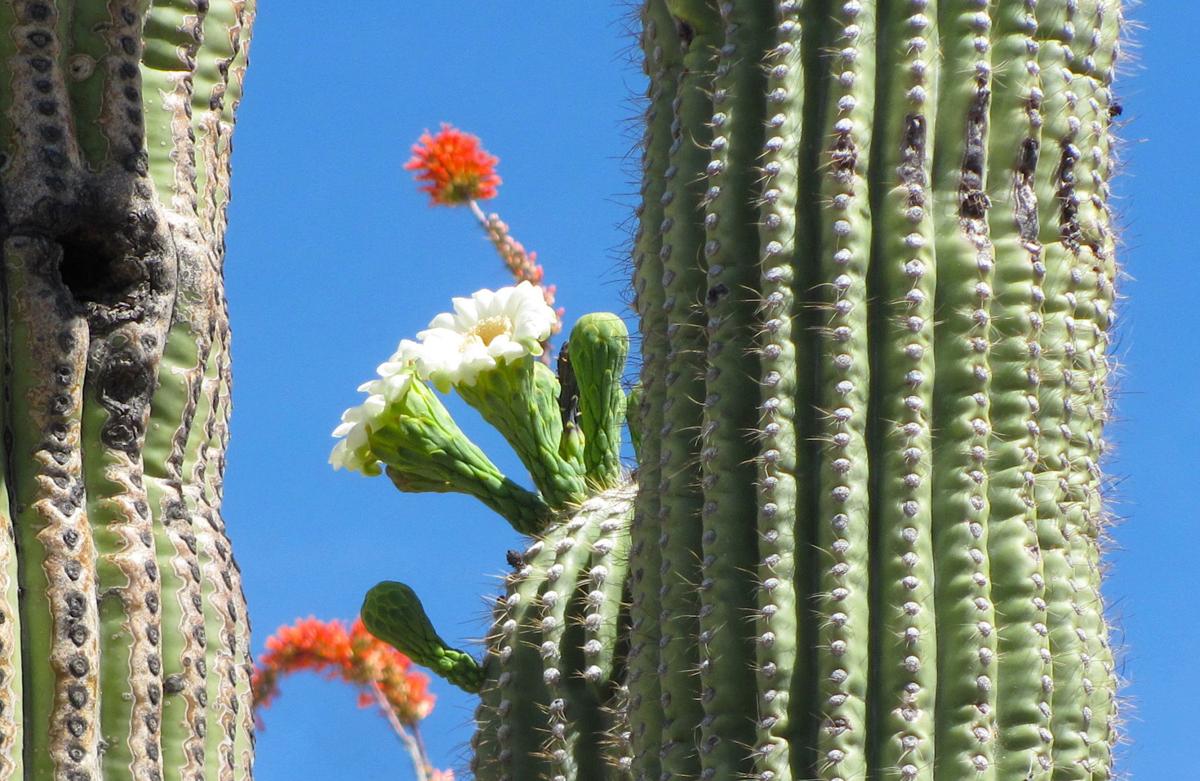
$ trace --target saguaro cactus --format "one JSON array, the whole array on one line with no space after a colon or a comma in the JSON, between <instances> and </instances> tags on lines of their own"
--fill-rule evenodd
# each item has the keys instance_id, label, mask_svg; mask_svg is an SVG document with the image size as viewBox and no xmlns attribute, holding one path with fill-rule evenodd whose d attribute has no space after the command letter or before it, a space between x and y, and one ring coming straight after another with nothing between
<instances>
[{"instance_id":1,"label":"saguaro cactus","mask_svg":"<svg viewBox=\"0 0 1200 781\"><path fill-rule=\"evenodd\" d=\"M3 459L0 513L6 527L0 550L0 778L75 781L110 779L249 779L253 737L249 691L249 631L241 588L220 511L229 400L229 332L221 281L232 128L241 94L254 0L15 0L0 7L0 238L3 242Z\"/></svg>"},{"instance_id":2,"label":"saguaro cactus","mask_svg":"<svg viewBox=\"0 0 1200 781\"><path fill-rule=\"evenodd\" d=\"M1099 586L1104 517L1099 469L1108 404L1106 351L1113 314L1115 266L1108 183L1113 166L1111 126L1120 109L1111 92L1121 21L1119 0L646 0L642 40L649 83L640 227L633 252L635 305L641 322L642 385L630 404L639 457L629 526L629 488L612 488L612 432L583 434L609 450L582 460L611 477L578 506L551 497L527 552L515 556L482 665L444 646L404 587L380 586L363 610L373 631L478 687L482 697L474 767L478 779L687 779L971 781L1110 779L1118 687ZM599 372L602 317L569 343L579 391L560 400L564 411L582 403L584 427L613 419L612 368ZM592 622L589 601L611 611L611 577L625 574L623 608Z\"/></svg>"}]
</instances>

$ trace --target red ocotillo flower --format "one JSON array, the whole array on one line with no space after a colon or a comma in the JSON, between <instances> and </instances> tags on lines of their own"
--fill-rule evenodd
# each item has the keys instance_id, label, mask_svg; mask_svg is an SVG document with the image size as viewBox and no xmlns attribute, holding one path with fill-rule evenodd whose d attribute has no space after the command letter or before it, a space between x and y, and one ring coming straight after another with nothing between
<instances>
[{"instance_id":1,"label":"red ocotillo flower","mask_svg":"<svg viewBox=\"0 0 1200 781\"><path fill-rule=\"evenodd\" d=\"M323 622L311 617L280 629L266 641L266 652L259 658L252 681L256 708L267 708L279 692L280 681L283 676L298 671L310 671L351 684L359 691L359 706L368 706L375 703L390 709L389 718L393 716L402 724L414 725L432 711L434 698L428 691L428 677L411 669L412 663L405 655L370 635L357 619L349 632L339 620Z\"/></svg>"},{"instance_id":2,"label":"red ocotillo flower","mask_svg":"<svg viewBox=\"0 0 1200 781\"><path fill-rule=\"evenodd\" d=\"M413 156L404 167L415 172L417 181L425 183L420 188L431 196L431 205L458 205L478 200L494 198L501 180L494 170L499 159L484 150L478 137L443 123L439 132L431 135L427 130L412 148Z\"/></svg>"}]
</instances>

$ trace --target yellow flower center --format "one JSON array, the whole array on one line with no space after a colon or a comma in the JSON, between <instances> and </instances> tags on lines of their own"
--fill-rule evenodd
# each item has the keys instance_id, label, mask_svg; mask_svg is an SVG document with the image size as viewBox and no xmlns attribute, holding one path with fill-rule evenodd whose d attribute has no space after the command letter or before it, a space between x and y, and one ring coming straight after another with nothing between
<instances>
[{"instance_id":1,"label":"yellow flower center","mask_svg":"<svg viewBox=\"0 0 1200 781\"><path fill-rule=\"evenodd\" d=\"M487 346L498 336L511 333L513 326L511 321L508 317L501 315L480 320L468 333L468 337L478 339L483 345Z\"/></svg>"}]
</instances>

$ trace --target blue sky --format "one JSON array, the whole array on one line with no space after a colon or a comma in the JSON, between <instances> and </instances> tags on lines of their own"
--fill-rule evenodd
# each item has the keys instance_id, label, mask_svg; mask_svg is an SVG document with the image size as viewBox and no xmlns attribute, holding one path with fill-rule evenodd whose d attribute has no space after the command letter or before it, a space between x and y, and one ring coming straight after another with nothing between
<instances>
[{"instance_id":1,"label":"blue sky","mask_svg":"<svg viewBox=\"0 0 1200 781\"><path fill-rule=\"evenodd\" d=\"M464 642L483 633L483 594L493 593L515 535L474 501L451 495L400 495L388 484L328 469L329 431L376 364L458 295L508 280L465 210L430 209L401 168L418 133L447 120L480 135L501 161L501 197L490 203L545 265L571 320L589 310L624 310L628 226L636 183L628 153L634 142L635 94L641 87L626 2L539 0L522 3L361 3L353 14L331 13L327 1L262 2L238 133L226 278L234 328L235 404L225 510L244 574L258 648L272 629L301 615L353 618L365 591L380 579L402 579L417 587L446 638ZM1200 364L1188 314L1200 301L1196 184L1200 171L1193 130L1200 120L1193 31L1200 28L1200 5L1177 0L1138 7L1137 61L1126 66L1120 86L1125 108L1125 174L1117 185L1126 247L1118 352L1123 366L1115 440L1113 507L1121 516L1105 592L1123 632L1123 673L1131 683L1122 769L1137 779L1177 777L1192 761L1191 713L1200 691L1189 657L1199 651L1196 505ZM364 781L410 778L406 758L381 717L356 708L350 691L304 675L287 681L259 742L259 780L352 778ZM435 680L440 705L423 727L432 754L443 767L463 764L472 703L455 689ZM461 405L452 407L463 426L510 474L520 470L497 436Z\"/></svg>"}]
</instances>

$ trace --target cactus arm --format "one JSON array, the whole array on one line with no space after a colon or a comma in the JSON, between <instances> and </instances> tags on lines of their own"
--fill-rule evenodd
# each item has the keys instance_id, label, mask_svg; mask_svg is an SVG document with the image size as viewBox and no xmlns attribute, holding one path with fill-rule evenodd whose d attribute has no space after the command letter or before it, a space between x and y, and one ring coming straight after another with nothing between
<instances>
[{"instance_id":1,"label":"cactus arm","mask_svg":"<svg viewBox=\"0 0 1200 781\"><path fill-rule=\"evenodd\" d=\"M930 165L935 130L932 100L938 90L936 5L920 1L890 4L882 9L877 26L879 46L875 132L872 151L872 210L877 229L873 235L872 280L876 302L872 371L874 402L872 521L878 578L872 606L877 629L872 651L878 667L873 683L872 764L876 772L898 767L905 781L924 781L933 777L934 751L933 719L937 661L933 596L933 559L931 525L932 432L931 421L935 273Z\"/></svg>"},{"instance_id":2,"label":"cactus arm","mask_svg":"<svg viewBox=\"0 0 1200 781\"><path fill-rule=\"evenodd\" d=\"M80 448L83 381L88 340L85 322L51 274L62 253L50 240L15 236L4 243L4 289L7 320L6 371L11 434L9 491L13 500L22 591L20 618L22 666L25 778L52 778L77 773L99 778L98 738L99 730L98 624L94 603L83 595L93 593L95 554L86 515Z\"/></svg>"},{"instance_id":3,"label":"cactus arm","mask_svg":"<svg viewBox=\"0 0 1200 781\"><path fill-rule=\"evenodd\" d=\"M1040 441L1036 384L1042 311L1042 248L1038 238L1037 201L1032 179L1041 137L1041 114L1033 97L1041 90L1037 65L1036 22L1029 4L1015 3L996 9L994 16L994 85L989 133L989 174L986 180L995 264L991 349L991 387L992 431L987 445L988 555L995 613L1004 620L996 646L996 773L998 778L1023 777L1043 781L1050 775L1050 692L1044 685L1051 671L1045 609L1046 576L1039 546L1033 476Z\"/></svg>"},{"instance_id":4,"label":"cactus arm","mask_svg":"<svg viewBox=\"0 0 1200 781\"><path fill-rule=\"evenodd\" d=\"M748 774L758 706L754 682L755 642L742 631L730 631L756 612L755 594L744 587L743 576L758 565L757 530L745 520L745 509L755 505L755 446L750 434L758 424L756 410L750 405L729 406L728 399L751 398L757 393L755 373L747 370L741 338L749 331L760 303L757 282L758 233L755 214L758 159L764 139L762 104L766 78L760 62L773 16L770 4L738 2L720 5L725 42L716 61L712 92L712 129L704 206L704 257L707 273L705 300L708 369L704 379L700 451L702 506L700 515L699 646L700 698L704 713L699 732L701 776L719 777ZM680 334L695 326L690 322L680 327ZM678 211L673 219L689 219Z\"/></svg>"},{"instance_id":5,"label":"cactus arm","mask_svg":"<svg viewBox=\"0 0 1200 781\"><path fill-rule=\"evenodd\" d=\"M624 322L614 314L596 313L582 316L572 330L570 341L570 360L578 385L580 422L584 436L583 461L588 482L601 490L614 486L621 476L620 452L622 424L626 413L626 401L620 383L628 352L628 333Z\"/></svg>"},{"instance_id":6,"label":"cactus arm","mask_svg":"<svg viewBox=\"0 0 1200 781\"><path fill-rule=\"evenodd\" d=\"M449 646L435 630L415 592L403 583L389 581L378 584L367 593L360 613L366 628L378 638L388 643L417 663L428 668L454 685L470 693L479 692L483 679L482 669L470 654Z\"/></svg>"},{"instance_id":7,"label":"cactus arm","mask_svg":"<svg viewBox=\"0 0 1200 781\"><path fill-rule=\"evenodd\" d=\"M663 312L661 232L673 113L672 106L680 64L678 47L674 43L675 29L663 0L648 0L643 13L644 27L641 41L649 83L646 131L643 143L643 183L639 225L634 251L634 278L635 306L640 318L642 364L640 401L631 430L641 431L636 508L631 528L630 583L629 722L633 756L638 781L655 781L659 778L662 725L661 692L659 675L661 556L659 545L660 479L662 408L665 396L664 376L659 364L666 351L666 326Z\"/></svg>"},{"instance_id":8,"label":"cactus arm","mask_svg":"<svg viewBox=\"0 0 1200 781\"><path fill-rule=\"evenodd\" d=\"M30 732L22 747L26 775L41 778L192 778L207 771L195 738L216 721L203 714L206 661L195 573L204 556L229 559L227 543L219 534L192 549L187 500L197 506L198 488L185 489L183 462L195 405L191 395L209 355L189 317L217 301L187 294L201 267L215 271L200 284L218 288L223 222L203 236L195 219L192 146L184 103L199 38L183 21L198 4L179 0L83 0L73 3L39 1L5 5L0 14L6 31L0 49L9 68L0 95L4 118L0 125L0 194L5 204L6 280L10 345L6 393L29 396L5 410L7 424L20 430L6 465L9 492L38 505L13 520L23 548L18 570L22 608L23 676L4 676L34 688L17 714ZM60 423L24 411L50 383L62 381L72 389L60 398L81 405ZM227 570L230 597L220 605L226 628L241 639L243 662L248 644L236 570ZM72 445L60 453L66 469L40 463L43 439L61 433ZM204 153L204 166L227 188L227 156ZM237 48L238 33L216 26L208 38L219 49ZM219 436L211 453L190 460L221 463L225 437ZM56 488L25 483L48 467ZM56 302L47 316L29 317L24 309ZM240 718L248 725L249 679L236 692L247 703ZM229 0L218 5L237 19L243 3ZM215 642L207 649L218 657L239 651ZM73 362L83 356L86 368L73 377ZM227 710L239 709L237 697L227 697ZM187 680L166 677L187 668ZM220 490L208 497L214 514ZM233 114L224 111L227 139ZM52 500L62 517L46 514Z\"/></svg>"},{"instance_id":9,"label":"cactus arm","mask_svg":"<svg viewBox=\"0 0 1200 781\"><path fill-rule=\"evenodd\" d=\"M682 69L675 95L675 121L668 163L662 232L663 287L667 338L660 465L661 580L660 648L663 724L661 753L663 774L691 777L701 772L695 727L703 717L702 706L690 689L699 665L698 631L702 496L694 489L700 479L700 467L692 446L702 424L703 376L696 361L706 352L701 304L706 290L703 268L704 230L701 222L708 148L712 137L710 83L714 52L720 45L720 27L714 4L695 2L668 2L676 26L676 46L682 47Z\"/></svg>"}]
</instances>

